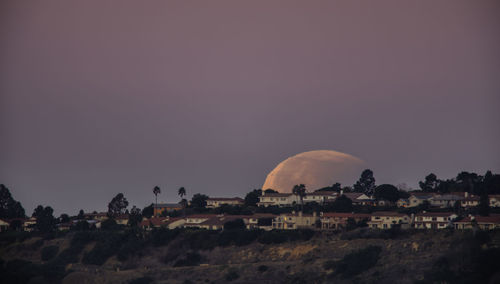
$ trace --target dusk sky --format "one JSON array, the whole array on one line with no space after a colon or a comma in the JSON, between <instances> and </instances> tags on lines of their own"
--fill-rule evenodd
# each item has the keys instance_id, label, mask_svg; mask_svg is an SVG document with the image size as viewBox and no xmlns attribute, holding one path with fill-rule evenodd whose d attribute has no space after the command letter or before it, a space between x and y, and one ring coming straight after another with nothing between
<instances>
[{"instance_id":1,"label":"dusk sky","mask_svg":"<svg viewBox=\"0 0 500 284\"><path fill-rule=\"evenodd\" d=\"M261 187L268 173L283 160L301 152L315 150L335 150L359 157L373 170L377 183L405 183L413 187L432 171L440 178L453 178L459 171L500 172L500 1L400 1L48 1L3 1L0 6L0 182L5 184L30 215L37 204L52 206L57 213L76 214L79 209L103 211L116 193L122 192L132 205L142 207L154 201L153 187L158 184L162 190L159 201L178 202L177 188L185 186L189 199L194 192L223 197L243 196L250 190Z\"/></svg>"}]
</instances>

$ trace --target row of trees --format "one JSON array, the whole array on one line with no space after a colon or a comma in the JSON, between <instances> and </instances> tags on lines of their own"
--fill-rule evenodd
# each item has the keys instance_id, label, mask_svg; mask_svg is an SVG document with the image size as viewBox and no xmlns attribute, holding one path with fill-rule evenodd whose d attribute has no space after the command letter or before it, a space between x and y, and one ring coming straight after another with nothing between
<instances>
[{"instance_id":1,"label":"row of trees","mask_svg":"<svg viewBox=\"0 0 500 284\"><path fill-rule=\"evenodd\" d=\"M436 175L432 173L426 176L424 180L419 182L419 185L422 191L427 192L446 193L455 191L458 192L467 192L475 195L492 194L500 194L500 174L493 174L488 170L484 176L479 175L475 173L465 172L459 173L455 178L443 180L438 179Z\"/></svg>"}]
</instances>

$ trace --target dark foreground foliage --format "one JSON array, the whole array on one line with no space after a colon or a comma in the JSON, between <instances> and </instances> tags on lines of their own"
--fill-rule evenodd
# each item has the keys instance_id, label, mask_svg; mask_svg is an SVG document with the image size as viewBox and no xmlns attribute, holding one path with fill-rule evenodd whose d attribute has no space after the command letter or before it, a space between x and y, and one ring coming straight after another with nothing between
<instances>
[{"instance_id":1,"label":"dark foreground foliage","mask_svg":"<svg viewBox=\"0 0 500 284\"><path fill-rule=\"evenodd\" d=\"M382 250L380 246L370 246L359 250L346 255L345 255L343 259L335 263L335 274L339 274L344 278L350 278L359 274L367 270L376 265L380 257L380 254Z\"/></svg>"}]
</instances>

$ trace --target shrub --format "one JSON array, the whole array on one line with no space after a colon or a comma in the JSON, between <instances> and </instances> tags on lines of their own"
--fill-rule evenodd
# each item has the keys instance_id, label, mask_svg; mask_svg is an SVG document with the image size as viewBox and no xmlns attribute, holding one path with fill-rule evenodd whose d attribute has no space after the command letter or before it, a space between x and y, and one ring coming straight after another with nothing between
<instances>
[{"instance_id":1,"label":"shrub","mask_svg":"<svg viewBox=\"0 0 500 284\"><path fill-rule=\"evenodd\" d=\"M229 221L224 224L224 229L227 230L243 229L247 228L246 227L243 220L241 219L237 219L235 220Z\"/></svg>"},{"instance_id":2,"label":"shrub","mask_svg":"<svg viewBox=\"0 0 500 284\"><path fill-rule=\"evenodd\" d=\"M85 255L81 261L85 264L89 264L102 265L108 258L117 253L120 248L121 240L119 233L108 233L101 236L100 240L98 241L93 249L87 253Z\"/></svg>"},{"instance_id":3,"label":"shrub","mask_svg":"<svg viewBox=\"0 0 500 284\"><path fill-rule=\"evenodd\" d=\"M130 281L129 284L148 284L153 283L153 279L149 277L139 277L141 278L137 278Z\"/></svg>"},{"instance_id":4,"label":"shrub","mask_svg":"<svg viewBox=\"0 0 500 284\"><path fill-rule=\"evenodd\" d=\"M349 254L345 255L343 259L336 263L336 274L341 274L344 278L348 278L352 277L369 269L374 266L377 262L380 256L381 251L381 247L377 246L369 246L365 248L354 252Z\"/></svg>"},{"instance_id":5,"label":"shrub","mask_svg":"<svg viewBox=\"0 0 500 284\"><path fill-rule=\"evenodd\" d=\"M59 250L59 247L54 245L53 246L49 246L45 247L41 250L41 257L42 261L47 261L55 257L57 254Z\"/></svg>"},{"instance_id":6,"label":"shrub","mask_svg":"<svg viewBox=\"0 0 500 284\"><path fill-rule=\"evenodd\" d=\"M264 272L268 270L268 266L264 265L260 265L258 268L259 273L260 272Z\"/></svg>"},{"instance_id":7,"label":"shrub","mask_svg":"<svg viewBox=\"0 0 500 284\"><path fill-rule=\"evenodd\" d=\"M189 266L198 266L201 261L201 257L198 253L194 252L192 253L188 253L185 258L178 260L174 265L174 267Z\"/></svg>"},{"instance_id":8,"label":"shrub","mask_svg":"<svg viewBox=\"0 0 500 284\"><path fill-rule=\"evenodd\" d=\"M235 269L231 269L225 276L225 280L228 281L232 281L238 279L240 277L238 273Z\"/></svg>"},{"instance_id":9,"label":"shrub","mask_svg":"<svg viewBox=\"0 0 500 284\"><path fill-rule=\"evenodd\" d=\"M157 247L167 245L167 244L178 236L180 231L176 229L172 230L165 228L159 228L161 229L156 229L152 231L151 236L151 241L153 245Z\"/></svg>"},{"instance_id":10,"label":"shrub","mask_svg":"<svg viewBox=\"0 0 500 284\"><path fill-rule=\"evenodd\" d=\"M326 270L334 270L336 268L336 264L337 262L333 260L329 260L327 261L323 264L323 268Z\"/></svg>"}]
</instances>

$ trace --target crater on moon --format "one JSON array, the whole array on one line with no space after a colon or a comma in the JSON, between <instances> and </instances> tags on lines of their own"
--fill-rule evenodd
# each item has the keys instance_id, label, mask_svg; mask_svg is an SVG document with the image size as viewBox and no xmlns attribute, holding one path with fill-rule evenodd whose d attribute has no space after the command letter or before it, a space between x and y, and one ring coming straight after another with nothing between
<instances>
[{"instance_id":1,"label":"crater on moon","mask_svg":"<svg viewBox=\"0 0 500 284\"><path fill-rule=\"evenodd\" d=\"M344 186L352 186L360 176L366 165L364 161L351 155L340 152L329 150L315 150L301 153L288 158L280 163L268 174L263 186L263 190L271 188L283 193L290 193L294 185L299 184L305 184L308 191L312 191L323 187L330 186L337 181Z\"/></svg>"}]
</instances>

